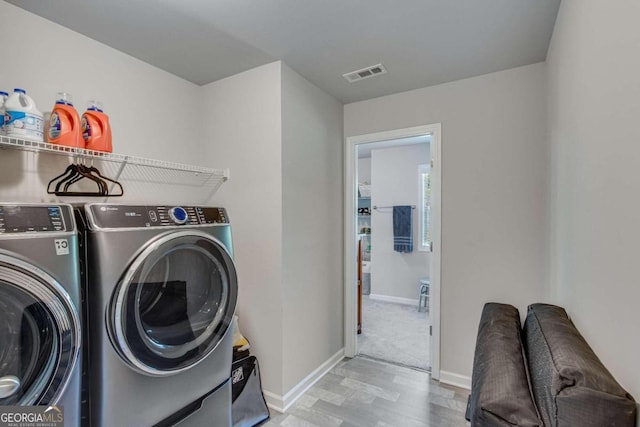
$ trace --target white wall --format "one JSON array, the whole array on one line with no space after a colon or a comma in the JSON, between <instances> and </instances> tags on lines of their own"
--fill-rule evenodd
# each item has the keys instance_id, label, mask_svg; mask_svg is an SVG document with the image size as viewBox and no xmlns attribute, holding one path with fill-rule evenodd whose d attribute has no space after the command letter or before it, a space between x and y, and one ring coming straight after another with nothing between
<instances>
[{"instance_id":1,"label":"white wall","mask_svg":"<svg viewBox=\"0 0 640 427\"><path fill-rule=\"evenodd\" d=\"M410 253L398 253L393 250L393 214L392 209L373 210L371 221L372 234L371 265L371 294L396 297L414 300L418 300L418 283L421 278L429 276L429 253L419 251L420 219L420 194L419 165L430 163L429 144L418 144L409 146L372 150L371 164L372 180L372 206L414 205L413 216L413 231L414 251Z\"/></svg>"},{"instance_id":2,"label":"white wall","mask_svg":"<svg viewBox=\"0 0 640 427\"><path fill-rule=\"evenodd\" d=\"M442 123L442 217L441 370L470 377L478 322L483 304L489 300L515 304L523 314L528 304L543 299L543 282L546 278L544 229L545 225L547 160L545 139L546 109L544 63L346 105L345 110L345 137L433 123Z\"/></svg>"},{"instance_id":3,"label":"white wall","mask_svg":"<svg viewBox=\"0 0 640 427\"><path fill-rule=\"evenodd\" d=\"M209 142L203 155L208 161L226 165L231 169L231 179L225 183L214 197L215 202L227 208L233 226L235 259L239 278L238 314L242 331L251 342L253 353L260 359L263 387L279 395L282 389L283 368L282 257L282 191L281 64L276 62L203 86L204 104L203 108L205 140Z\"/></svg>"},{"instance_id":4,"label":"white wall","mask_svg":"<svg viewBox=\"0 0 640 427\"><path fill-rule=\"evenodd\" d=\"M83 112L89 99L98 99L103 102L112 126L114 152L213 167L224 167L220 164L205 163L200 153L203 147L200 108L200 88L195 85L63 27L0 0L0 38L6 46L13 45L14 54L4 53L0 72L0 89L11 93L14 87L24 88L35 100L40 110L46 112L52 109L57 91L66 91L73 95L76 108ZM49 180L65 169L68 159L46 155L37 156L14 151L3 151L0 157L0 200L29 201L51 200L42 189ZM155 199L183 198L184 194L168 191L158 192L156 187Z\"/></svg>"},{"instance_id":5,"label":"white wall","mask_svg":"<svg viewBox=\"0 0 640 427\"><path fill-rule=\"evenodd\" d=\"M342 250L343 234L342 158L343 114L342 104L313 85L283 64L282 69L282 136L283 270L284 392L289 390L343 347L343 288L342 284L343 256Z\"/></svg>"},{"instance_id":6,"label":"white wall","mask_svg":"<svg viewBox=\"0 0 640 427\"><path fill-rule=\"evenodd\" d=\"M549 127L550 131L552 167L551 194L551 279L554 301L566 307L573 321L605 365L617 379L636 399L640 398L640 379L638 364L640 344L636 331L640 322L638 272L638 245L640 241L638 179L640 160L640 129L637 124L640 117L640 55L640 32L637 21L640 11L640 3L625 1L600 2L592 1L562 1L548 56Z\"/></svg>"},{"instance_id":7,"label":"white wall","mask_svg":"<svg viewBox=\"0 0 640 427\"><path fill-rule=\"evenodd\" d=\"M279 62L275 62L204 86L205 140L210 141L205 154L207 159L231 167L232 177L213 198L216 202L227 207L234 229L234 241L240 288L238 312L243 332L251 342L252 350L261 361L263 386L270 397L282 398L294 386L343 347L342 235L342 105Z\"/></svg>"},{"instance_id":8,"label":"white wall","mask_svg":"<svg viewBox=\"0 0 640 427\"><path fill-rule=\"evenodd\" d=\"M371 183L371 157L364 158L358 158L358 166L357 177L358 183L362 183L366 182Z\"/></svg>"}]
</instances>

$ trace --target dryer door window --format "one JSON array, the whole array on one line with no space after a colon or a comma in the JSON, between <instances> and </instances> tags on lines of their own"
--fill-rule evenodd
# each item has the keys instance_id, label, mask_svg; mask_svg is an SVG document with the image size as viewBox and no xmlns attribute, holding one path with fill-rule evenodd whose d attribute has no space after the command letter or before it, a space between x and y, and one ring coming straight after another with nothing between
<instances>
[{"instance_id":1,"label":"dryer door window","mask_svg":"<svg viewBox=\"0 0 640 427\"><path fill-rule=\"evenodd\" d=\"M38 269L20 260L0 253L0 405L46 405L55 404L64 390L77 360L80 341L80 324L75 308L65 291L55 280Z\"/></svg>"},{"instance_id":2,"label":"dryer door window","mask_svg":"<svg viewBox=\"0 0 640 427\"><path fill-rule=\"evenodd\" d=\"M115 290L110 307L110 334L120 356L135 370L149 375L160 376L170 375L189 368L203 359L217 346L230 325L235 308L237 295L237 281L235 268L232 260L222 244L207 234L196 231L172 233L150 243L136 258Z\"/></svg>"}]
</instances>

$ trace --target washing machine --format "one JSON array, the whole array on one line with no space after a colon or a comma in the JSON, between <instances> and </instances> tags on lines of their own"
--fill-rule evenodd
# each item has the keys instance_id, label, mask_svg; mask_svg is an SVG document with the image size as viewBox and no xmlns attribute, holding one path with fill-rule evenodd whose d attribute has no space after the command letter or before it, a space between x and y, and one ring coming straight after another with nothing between
<instances>
[{"instance_id":1,"label":"washing machine","mask_svg":"<svg viewBox=\"0 0 640 427\"><path fill-rule=\"evenodd\" d=\"M82 238L83 270L87 288L88 340L88 400L91 427L133 426L229 427L231 423L231 385L229 380L232 360L232 334L230 326L235 311L238 287L233 257L231 226L225 209L216 207L89 204L76 211Z\"/></svg>"},{"instance_id":2,"label":"washing machine","mask_svg":"<svg viewBox=\"0 0 640 427\"><path fill-rule=\"evenodd\" d=\"M63 412L64 426L80 426L81 376L80 350L81 342L80 283L79 274L77 232L71 206L54 204L0 204L0 405L21 406L43 405L56 406L55 410Z\"/></svg>"}]
</instances>

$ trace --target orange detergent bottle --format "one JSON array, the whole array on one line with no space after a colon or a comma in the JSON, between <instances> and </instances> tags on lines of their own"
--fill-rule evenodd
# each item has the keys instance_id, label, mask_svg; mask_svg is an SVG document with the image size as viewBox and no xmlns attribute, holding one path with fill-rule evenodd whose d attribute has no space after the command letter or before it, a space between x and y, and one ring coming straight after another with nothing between
<instances>
[{"instance_id":1,"label":"orange detergent bottle","mask_svg":"<svg viewBox=\"0 0 640 427\"><path fill-rule=\"evenodd\" d=\"M82 117L82 132L84 140L86 144L86 149L105 152L112 152L112 135L108 116L103 112L102 105L99 101L89 101L87 110Z\"/></svg>"},{"instance_id":2,"label":"orange detergent bottle","mask_svg":"<svg viewBox=\"0 0 640 427\"><path fill-rule=\"evenodd\" d=\"M49 120L49 128L47 134L47 140L49 143L62 145L70 147L80 148L84 148L85 144L81 130L80 118L75 108L73 106L71 94L61 92L57 94L57 99Z\"/></svg>"}]
</instances>

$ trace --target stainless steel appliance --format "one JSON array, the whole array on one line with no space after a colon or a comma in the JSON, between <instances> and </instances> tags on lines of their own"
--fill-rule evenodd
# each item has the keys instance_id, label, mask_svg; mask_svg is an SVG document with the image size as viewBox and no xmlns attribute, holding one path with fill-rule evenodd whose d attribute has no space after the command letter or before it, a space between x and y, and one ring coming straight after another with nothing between
<instances>
[{"instance_id":1,"label":"stainless steel appliance","mask_svg":"<svg viewBox=\"0 0 640 427\"><path fill-rule=\"evenodd\" d=\"M88 375L91 426L230 426L231 397L229 380L232 354L232 335L229 327L235 310L237 295L237 278L233 258L231 228L225 209L213 207L178 207L104 204L89 204L77 211L83 238L84 266L87 288L89 370Z\"/></svg>"},{"instance_id":2,"label":"stainless steel appliance","mask_svg":"<svg viewBox=\"0 0 640 427\"><path fill-rule=\"evenodd\" d=\"M0 405L42 405L62 407L65 426L80 426L81 377L80 372L81 318L79 310L81 296L78 260L77 233L71 206L54 204L0 204Z\"/></svg>"}]
</instances>

